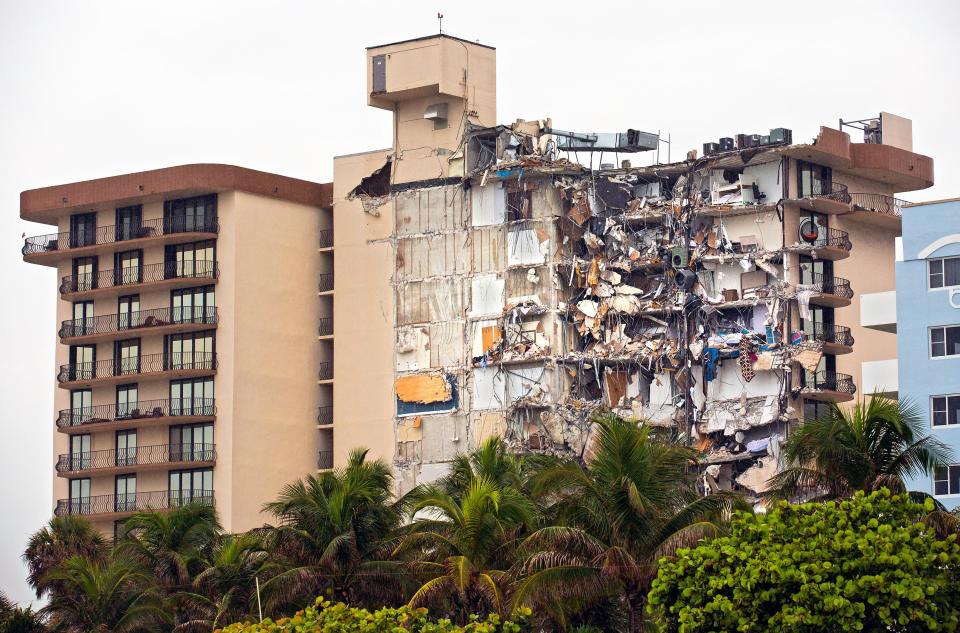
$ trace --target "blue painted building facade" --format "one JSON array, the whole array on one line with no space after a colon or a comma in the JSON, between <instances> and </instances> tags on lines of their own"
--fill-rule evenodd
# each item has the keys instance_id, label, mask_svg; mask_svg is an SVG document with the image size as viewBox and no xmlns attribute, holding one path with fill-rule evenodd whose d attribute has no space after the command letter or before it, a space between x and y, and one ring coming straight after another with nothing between
<instances>
[{"instance_id":1,"label":"blue painted building facade","mask_svg":"<svg viewBox=\"0 0 960 633\"><path fill-rule=\"evenodd\" d=\"M910 401L922 411L926 430L951 447L954 453L953 466L940 470L932 477L916 478L907 482L909 489L929 492L949 508L960 506L960 198L915 205L903 209L902 232L902 252L896 264L896 279L899 397Z\"/></svg>"}]
</instances>

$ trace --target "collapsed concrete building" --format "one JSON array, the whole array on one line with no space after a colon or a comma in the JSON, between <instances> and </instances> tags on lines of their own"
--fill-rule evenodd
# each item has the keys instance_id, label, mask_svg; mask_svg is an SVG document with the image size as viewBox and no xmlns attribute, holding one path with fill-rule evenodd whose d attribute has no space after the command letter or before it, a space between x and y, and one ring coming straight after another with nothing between
<instances>
[{"instance_id":1,"label":"collapsed concrete building","mask_svg":"<svg viewBox=\"0 0 960 633\"><path fill-rule=\"evenodd\" d=\"M894 289L894 243L900 228L898 192L927 188L933 184L933 160L913 152L910 121L891 115L823 128L811 142L794 143L789 129L719 138L678 162L633 167L633 158L658 150L659 136L634 130L611 134L555 130L551 119L495 124L494 50L443 35L368 49L368 103L394 113L394 147L335 159L331 312L336 326L329 340L337 379L329 378L332 421L319 427L337 463L355 446L366 445L395 464L399 493L446 473L452 457L496 433L517 450L581 456L589 449L590 417L600 408L671 430L698 448L704 493L730 488L760 494L777 469L780 445L793 426L822 412L823 406L877 390L861 385L861 364L889 357L896 344L893 334L859 327L857 293ZM864 131L864 143L854 143L844 128Z\"/></svg>"}]
</instances>

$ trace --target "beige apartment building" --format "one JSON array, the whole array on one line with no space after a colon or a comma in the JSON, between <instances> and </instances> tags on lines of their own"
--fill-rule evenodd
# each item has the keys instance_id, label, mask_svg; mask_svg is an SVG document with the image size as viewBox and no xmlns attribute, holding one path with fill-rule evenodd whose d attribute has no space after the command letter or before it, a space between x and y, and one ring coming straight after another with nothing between
<instances>
[{"instance_id":1,"label":"beige apartment building","mask_svg":"<svg viewBox=\"0 0 960 633\"><path fill-rule=\"evenodd\" d=\"M861 326L859 295L894 290L894 243L900 229L898 193L932 186L933 160L913 151L910 120L889 115L823 128L812 142L794 143L790 129L723 137L677 162L658 162L661 138L635 129L611 134L557 130L550 119L496 124L495 49L442 34L367 49L368 105L393 112L393 140L388 148L334 158L334 183L324 185L223 165L191 165L23 192L20 217L57 226L58 234L26 239L25 261L56 267L59 287L55 425L56 513L85 513L107 530L137 509L170 507L190 500L214 502L227 529L243 530L268 520L258 510L288 481L342 464L351 449L362 446L394 465L398 494L445 474L454 455L499 434L517 451L580 455L589 450L590 415L602 408L678 431L700 449L704 491L733 488L756 494L776 470L779 442L806 416L865 392L861 367L896 356L895 334Z\"/></svg>"}]
</instances>

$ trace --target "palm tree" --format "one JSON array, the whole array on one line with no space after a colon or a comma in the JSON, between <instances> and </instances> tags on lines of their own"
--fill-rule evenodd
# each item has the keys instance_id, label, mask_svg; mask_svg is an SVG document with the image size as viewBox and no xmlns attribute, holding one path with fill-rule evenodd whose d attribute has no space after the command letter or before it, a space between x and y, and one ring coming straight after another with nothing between
<instances>
[{"instance_id":1,"label":"palm tree","mask_svg":"<svg viewBox=\"0 0 960 633\"><path fill-rule=\"evenodd\" d=\"M345 466L330 472L309 476L284 487L277 501L265 504L264 509L280 519L277 527L267 526L262 530L271 552L285 569L262 585L270 608L303 606L315 596L328 592L335 599L358 605L383 603L397 593L397 576L384 572L384 564L375 562L387 557L383 551L384 543L399 523L400 513L390 502L393 479L390 468L383 460L367 461L367 449L355 449L350 454Z\"/></svg>"},{"instance_id":2,"label":"palm tree","mask_svg":"<svg viewBox=\"0 0 960 633\"><path fill-rule=\"evenodd\" d=\"M515 573L520 578L513 606L537 605L563 628L568 628L577 613L605 603L622 609L629 631L643 630L646 598L660 558L718 532L736 499L727 493L702 497L695 488L694 452L674 439L656 439L650 426L633 424L608 413L594 418L595 431L585 464L570 460L544 469L538 477L537 491L550 497L554 521L526 538L522 550L527 555Z\"/></svg>"},{"instance_id":3,"label":"palm tree","mask_svg":"<svg viewBox=\"0 0 960 633\"><path fill-rule=\"evenodd\" d=\"M35 591L38 599L59 587L56 581L45 579L50 571L73 556L82 556L92 561L102 561L108 553L108 543L99 530L83 517L70 515L52 518L46 526L32 535L22 557L28 568L28 582Z\"/></svg>"},{"instance_id":4,"label":"palm tree","mask_svg":"<svg viewBox=\"0 0 960 633\"><path fill-rule=\"evenodd\" d=\"M174 629L175 633L185 633L189 631L209 631L217 629L221 624L244 620L256 614L256 579L270 573L275 564L271 563L263 543L257 533L249 532L239 535L227 535L218 539L208 560L203 561L204 569L194 578L191 591L179 593L179 599L186 604L195 615Z\"/></svg>"},{"instance_id":5,"label":"palm tree","mask_svg":"<svg viewBox=\"0 0 960 633\"><path fill-rule=\"evenodd\" d=\"M93 561L81 556L73 556L48 573L48 578L62 584L64 590L52 593L49 603L41 610L41 614L48 617L53 631L67 633L136 633L156 630L166 618L153 577L134 562L118 556L112 556L103 561Z\"/></svg>"},{"instance_id":6,"label":"palm tree","mask_svg":"<svg viewBox=\"0 0 960 633\"><path fill-rule=\"evenodd\" d=\"M845 410L834 404L824 416L806 422L797 429L784 445L782 453L787 467L771 480L769 496L776 498L817 498L836 499L848 497L860 490L870 491L883 486L898 492L905 489L904 481L912 476L932 473L936 468L946 466L951 460L949 448L932 436L922 434L922 418L917 409L908 402L891 400L878 394Z\"/></svg>"},{"instance_id":7,"label":"palm tree","mask_svg":"<svg viewBox=\"0 0 960 633\"><path fill-rule=\"evenodd\" d=\"M472 454L456 456L451 474L434 484L420 485L402 500L412 520L393 556L412 558L407 567L424 576L425 581L408 602L413 606L433 604L441 606L462 622L472 613L491 611L503 615L506 610L505 595L509 590L506 572L513 563L517 544L534 527L539 515L537 506L524 492L527 468L522 457L510 455L501 440L493 439L486 442Z\"/></svg>"},{"instance_id":8,"label":"palm tree","mask_svg":"<svg viewBox=\"0 0 960 633\"><path fill-rule=\"evenodd\" d=\"M192 503L172 509L168 512L145 511L133 515L124 523L122 536L117 543L118 552L136 562L154 574L160 587L171 592L187 588L191 585L193 578L203 568L203 562L211 553L215 542L222 531L214 508L208 504Z\"/></svg>"}]
</instances>

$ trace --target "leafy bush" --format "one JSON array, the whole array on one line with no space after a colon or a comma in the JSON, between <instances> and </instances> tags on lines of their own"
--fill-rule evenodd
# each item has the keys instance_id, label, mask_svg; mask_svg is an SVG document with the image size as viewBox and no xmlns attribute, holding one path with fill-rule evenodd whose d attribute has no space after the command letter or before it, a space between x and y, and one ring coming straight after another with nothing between
<instances>
[{"instance_id":1,"label":"leafy bush","mask_svg":"<svg viewBox=\"0 0 960 633\"><path fill-rule=\"evenodd\" d=\"M384 608L374 612L350 607L342 602L334 604L323 598L317 598L315 605L298 612L295 616L274 621L267 619L260 623L233 624L219 631L226 633L390 633L397 631L408 631L412 633L519 633L526 629L521 621L503 621L495 614L488 615L483 621L473 615L470 622L464 626L453 625L448 619L430 620L426 608L414 609L406 606L399 608ZM529 611L523 611L522 619L529 615Z\"/></svg>"},{"instance_id":2,"label":"leafy bush","mask_svg":"<svg viewBox=\"0 0 960 633\"><path fill-rule=\"evenodd\" d=\"M662 560L649 597L650 610L662 618L665 631L699 632L704 631L956 631L960 625L960 551L955 535L941 541L923 525L924 515L934 508L929 499L925 507L884 489L866 496L861 491L853 499L839 503L791 505L781 501L768 515L736 515L731 535L706 542L693 549L678 550L676 558Z\"/></svg>"}]
</instances>

